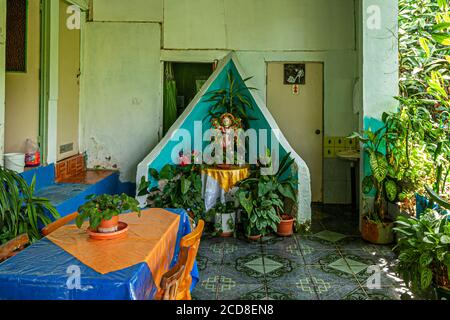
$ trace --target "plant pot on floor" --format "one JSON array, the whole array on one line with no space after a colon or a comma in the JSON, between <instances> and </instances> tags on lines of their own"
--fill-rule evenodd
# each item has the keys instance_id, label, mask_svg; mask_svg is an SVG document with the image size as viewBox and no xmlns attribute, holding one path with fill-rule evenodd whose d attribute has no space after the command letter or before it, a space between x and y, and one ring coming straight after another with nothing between
<instances>
[{"instance_id":1,"label":"plant pot on floor","mask_svg":"<svg viewBox=\"0 0 450 320\"><path fill-rule=\"evenodd\" d=\"M281 220L278 226L277 231L277 235L284 237L288 237L293 235L294 229L294 218L288 215L281 215Z\"/></svg>"},{"instance_id":2,"label":"plant pot on floor","mask_svg":"<svg viewBox=\"0 0 450 320\"><path fill-rule=\"evenodd\" d=\"M262 238L262 235L260 234L258 235L247 235L247 238L252 241L257 241Z\"/></svg>"},{"instance_id":3,"label":"plant pot on floor","mask_svg":"<svg viewBox=\"0 0 450 320\"><path fill-rule=\"evenodd\" d=\"M450 300L450 289L442 287L437 287L436 289L435 287L436 296L438 300Z\"/></svg>"},{"instance_id":4,"label":"plant pot on floor","mask_svg":"<svg viewBox=\"0 0 450 320\"><path fill-rule=\"evenodd\" d=\"M394 232L393 234L394 223L390 221L384 222L377 222L370 220L365 216L362 220L362 238L365 240L374 244L378 244L382 245L391 244L394 240Z\"/></svg>"},{"instance_id":5,"label":"plant pot on floor","mask_svg":"<svg viewBox=\"0 0 450 320\"><path fill-rule=\"evenodd\" d=\"M98 233L110 233L117 232L119 227L119 216L114 216L109 220L102 220L97 230Z\"/></svg>"},{"instance_id":6,"label":"plant pot on floor","mask_svg":"<svg viewBox=\"0 0 450 320\"><path fill-rule=\"evenodd\" d=\"M220 235L222 237L230 237L234 235L235 228L236 224L236 212L231 212L229 213L217 213L215 217L215 221L216 225L220 226L220 230L215 230L221 232Z\"/></svg>"}]
</instances>

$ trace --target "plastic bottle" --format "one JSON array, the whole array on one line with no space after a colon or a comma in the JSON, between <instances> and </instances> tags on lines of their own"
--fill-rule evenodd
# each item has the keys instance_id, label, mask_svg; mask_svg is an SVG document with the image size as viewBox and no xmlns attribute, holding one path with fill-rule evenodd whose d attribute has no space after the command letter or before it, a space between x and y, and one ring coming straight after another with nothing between
<instances>
[{"instance_id":1,"label":"plastic bottle","mask_svg":"<svg viewBox=\"0 0 450 320\"><path fill-rule=\"evenodd\" d=\"M25 166L28 167L36 167L40 166L40 153L38 144L31 140L32 139L28 139L26 140L26 144L25 151L26 149L25 156Z\"/></svg>"}]
</instances>

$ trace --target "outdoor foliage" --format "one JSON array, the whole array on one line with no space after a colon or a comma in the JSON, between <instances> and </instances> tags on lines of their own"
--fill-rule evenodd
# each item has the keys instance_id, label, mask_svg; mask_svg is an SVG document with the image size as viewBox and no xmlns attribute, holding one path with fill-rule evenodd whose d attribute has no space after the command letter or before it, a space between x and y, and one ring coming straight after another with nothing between
<instances>
[{"instance_id":1,"label":"outdoor foliage","mask_svg":"<svg viewBox=\"0 0 450 320\"><path fill-rule=\"evenodd\" d=\"M396 248L400 252L398 270L408 286L415 292L424 293L433 286L450 289L449 279L450 265L450 231L449 216L445 210L450 209L449 175L450 171L450 136L449 127L450 105L449 101L450 85L450 23L449 4L447 0L400 0L399 24L400 28L399 40L400 56L400 111L382 117L389 137L394 141L393 145L388 143L387 158L391 155L394 164L404 169L400 178L409 185L408 191L428 195L430 209L438 205L436 210L428 210L417 218L399 216L396 223L399 240Z\"/></svg>"},{"instance_id":2,"label":"outdoor foliage","mask_svg":"<svg viewBox=\"0 0 450 320\"><path fill-rule=\"evenodd\" d=\"M76 226L81 229L83 222L89 218L90 226L93 230L96 230L100 224L102 220L110 220L115 216L128 211L138 212L140 217L140 213L139 204L137 200L125 194L119 195L111 195L105 194L98 196L89 196L90 201L83 205L78 209L79 213L76 220Z\"/></svg>"},{"instance_id":3,"label":"outdoor foliage","mask_svg":"<svg viewBox=\"0 0 450 320\"><path fill-rule=\"evenodd\" d=\"M449 279L450 273L450 227L447 216L435 211L430 210L419 219L399 217L395 230L400 233L400 238L397 247L400 251L399 260L398 271L408 285L416 292L420 292L428 289L432 284L450 289Z\"/></svg>"},{"instance_id":4,"label":"outdoor foliage","mask_svg":"<svg viewBox=\"0 0 450 320\"><path fill-rule=\"evenodd\" d=\"M32 243L41 239L40 228L52 222L51 217L55 219L60 217L58 212L48 199L39 198L34 195L36 182L34 177L31 186L18 174L0 166L0 244L9 241L22 234L27 233Z\"/></svg>"},{"instance_id":5,"label":"outdoor foliage","mask_svg":"<svg viewBox=\"0 0 450 320\"><path fill-rule=\"evenodd\" d=\"M365 144L365 149L369 155L372 175L364 179L363 188L367 194L375 187L378 195L382 194L387 201L413 203L415 193L426 194L425 186L430 185L437 194L448 200L448 180L450 172L449 96L450 84L450 16L448 2L439 0L400 0L399 19L400 94L398 98L400 105L399 111L392 113L385 113L382 118L383 125L380 130L373 132L369 130L361 134L356 134ZM374 209L375 215L379 215L380 207ZM376 207L380 203L375 201Z\"/></svg>"},{"instance_id":6,"label":"outdoor foliage","mask_svg":"<svg viewBox=\"0 0 450 320\"><path fill-rule=\"evenodd\" d=\"M426 93L429 89L433 89L433 81L429 81L440 74L446 83L444 87L448 87L448 83L450 74L448 66L450 59L450 36L448 32L450 25L449 7L448 0L399 0L399 40L400 62L400 84L401 96L405 98L411 98L419 94ZM432 106L431 100L429 105Z\"/></svg>"},{"instance_id":7,"label":"outdoor foliage","mask_svg":"<svg viewBox=\"0 0 450 320\"><path fill-rule=\"evenodd\" d=\"M404 145L403 152L408 161L408 169L419 176L422 174L423 182L418 191L422 193L425 185L431 183L435 192L444 195L448 194L447 183L450 170L450 142L449 128L450 104L449 100L450 84L450 16L448 0L400 0L399 24L400 28L399 40L400 54L400 98L401 110L396 114L390 116L394 124L392 131L399 135L399 144Z\"/></svg>"}]
</instances>

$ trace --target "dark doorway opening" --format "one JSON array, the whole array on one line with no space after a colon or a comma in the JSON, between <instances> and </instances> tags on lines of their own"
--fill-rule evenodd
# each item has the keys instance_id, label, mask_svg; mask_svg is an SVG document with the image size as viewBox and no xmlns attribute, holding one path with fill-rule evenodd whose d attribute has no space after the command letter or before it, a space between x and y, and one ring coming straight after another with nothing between
<instances>
[{"instance_id":1,"label":"dark doorway opening","mask_svg":"<svg viewBox=\"0 0 450 320\"><path fill-rule=\"evenodd\" d=\"M165 62L164 101L164 134L166 134L170 127L181 115L213 73L214 69L214 63L183 63ZM176 113L175 110L175 103L176 105Z\"/></svg>"},{"instance_id":2,"label":"dark doorway opening","mask_svg":"<svg viewBox=\"0 0 450 320\"><path fill-rule=\"evenodd\" d=\"M173 66L175 80L177 87L177 116L179 117L194 98L198 92L211 75L213 72L213 64L205 63L174 63Z\"/></svg>"}]
</instances>

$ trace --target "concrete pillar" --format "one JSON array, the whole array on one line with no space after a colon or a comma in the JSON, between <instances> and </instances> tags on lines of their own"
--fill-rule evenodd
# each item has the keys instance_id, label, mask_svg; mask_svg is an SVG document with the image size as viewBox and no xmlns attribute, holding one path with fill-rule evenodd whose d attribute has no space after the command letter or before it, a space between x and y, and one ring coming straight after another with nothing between
<instances>
[{"instance_id":1,"label":"concrete pillar","mask_svg":"<svg viewBox=\"0 0 450 320\"><path fill-rule=\"evenodd\" d=\"M360 127L364 130L371 128L375 131L381 124L381 117L383 112L396 111L398 107L398 102L393 98L399 94L399 89L398 85L399 77L398 43L398 0L361 0L360 15L362 18L360 22L360 65L363 82L362 85L362 99L363 109L360 115ZM365 175L369 174L370 170L367 158L362 150L361 173L361 182ZM361 196L361 214L365 213L363 194Z\"/></svg>"}]
</instances>

